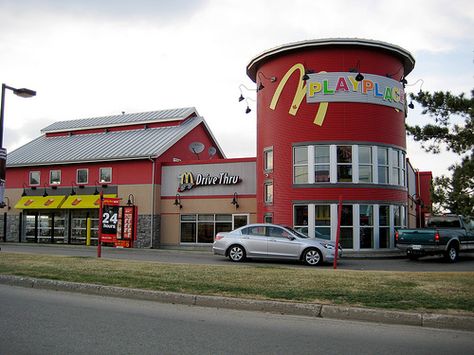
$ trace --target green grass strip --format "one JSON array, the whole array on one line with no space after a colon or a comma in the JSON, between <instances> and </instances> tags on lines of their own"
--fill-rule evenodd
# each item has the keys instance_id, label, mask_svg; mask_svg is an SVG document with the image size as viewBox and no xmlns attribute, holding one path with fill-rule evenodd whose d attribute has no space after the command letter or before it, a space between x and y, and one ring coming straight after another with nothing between
<instances>
[{"instance_id":1,"label":"green grass strip","mask_svg":"<svg viewBox=\"0 0 474 355\"><path fill-rule=\"evenodd\" d=\"M282 266L258 266L229 264L225 266L205 265L177 264L100 259L92 257L73 257L11 253L1 252L0 257L0 273L4 274L58 280L154 290L258 299L345 305L391 309L421 311L474 312L474 272L401 272L336 270L316 267L298 268Z\"/></svg>"}]
</instances>

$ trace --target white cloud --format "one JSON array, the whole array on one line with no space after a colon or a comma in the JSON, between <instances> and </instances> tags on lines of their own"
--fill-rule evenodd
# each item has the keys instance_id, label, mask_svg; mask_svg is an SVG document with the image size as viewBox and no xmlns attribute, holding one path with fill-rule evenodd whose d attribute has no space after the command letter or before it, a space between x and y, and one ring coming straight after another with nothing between
<instances>
[{"instance_id":1,"label":"white cloud","mask_svg":"<svg viewBox=\"0 0 474 355\"><path fill-rule=\"evenodd\" d=\"M255 156L255 105L251 102L252 113L245 115L245 102L238 103L239 84L254 85L246 75L246 66L253 57L265 50L288 42L327 37L359 37L385 41L404 47L420 59L410 79L424 78L424 90L448 89L452 86L467 92L472 85L472 48L466 49L466 45L473 45L474 10L468 1L340 1L325 2L301 0L252 1L248 0L171 1L66 1L0 0L0 79L10 85L38 90L37 98L24 100L8 94L5 115L5 143L9 151L40 134L39 130L54 121L99 116L125 112L138 112L189 106L194 106L205 117L228 157ZM415 145L409 145L409 156L422 153ZM466 61L455 60L457 56L469 56Z\"/></svg>"}]
</instances>

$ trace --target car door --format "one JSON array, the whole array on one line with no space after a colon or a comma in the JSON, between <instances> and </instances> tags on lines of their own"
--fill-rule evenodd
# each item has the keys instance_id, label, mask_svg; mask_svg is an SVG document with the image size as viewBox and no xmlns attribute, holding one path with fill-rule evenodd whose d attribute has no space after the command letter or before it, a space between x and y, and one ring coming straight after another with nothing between
<instances>
[{"instance_id":1,"label":"car door","mask_svg":"<svg viewBox=\"0 0 474 355\"><path fill-rule=\"evenodd\" d=\"M278 258L299 258L301 242L296 238L288 231L283 228L276 226L267 227L268 243L267 250L268 248L268 256Z\"/></svg>"},{"instance_id":2,"label":"car door","mask_svg":"<svg viewBox=\"0 0 474 355\"><path fill-rule=\"evenodd\" d=\"M251 226L243 229L241 238L245 248L247 252L247 256L252 257L265 257L267 254L267 237L265 231L265 226L259 225Z\"/></svg>"}]
</instances>

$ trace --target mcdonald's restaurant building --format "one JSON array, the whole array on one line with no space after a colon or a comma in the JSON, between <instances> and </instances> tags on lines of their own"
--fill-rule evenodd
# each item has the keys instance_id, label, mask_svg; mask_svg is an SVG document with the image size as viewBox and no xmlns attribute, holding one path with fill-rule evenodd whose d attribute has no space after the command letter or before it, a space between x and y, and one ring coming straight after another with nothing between
<instances>
[{"instance_id":1,"label":"mcdonald's restaurant building","mask_svg":"<svg viewBox=\"0 0 474 355\"><path fill-rule=\"evenodd\" d=\"M370 40L341 38L305 41L287 44L265 51L251 60L247 67L247 74L257 85L257 219L289 225L302 229L309 235L335 240L338 223L338 203L342 200L342 208L340 241L344 248L353 250L394 248L394 229L414 221L420 194L416 187L416 176L406 157L406 142L405 119L407 112L405 89L407 75L413 70L415 61L412 55L402 48L388 43Z\"/></svg>"},{"instance_id":2,"label":"mcdonald's restaurant building","mask_svg":"<svg viewBox=\"0 0 474 355\"><path fill-rule=\"evenodd\" d=\"M412 225L421 219L420 196L424 196L423 206L429 206L429 194L419 190L420 185L429 190L429 184L417 183L418 176L406 157L406 134L405 129L406 105L404 89L406 77L414 67L413 55L400 47L383 42L355 39L331 39L298 42L271 49L251 59L246 71L257 87L257 150L255 158L227 159L206 122L194 107L56 122L42 130L41 136L8 154L6 180L6 204L0 224L0 235L4 241L40 243L95 244L98 236L100 196L117 202L115 207L103 213L102 221L113 222L116 227L113 238L106 240L110 245L143 248L209 246L218 232L231 230L247 223L270 222L296 227L310 236L332 239L336 236L338 202L342 200L341 243L345 249L357 251L395 248L393 234L396 227Z\"/></svg>"}]
</instances>

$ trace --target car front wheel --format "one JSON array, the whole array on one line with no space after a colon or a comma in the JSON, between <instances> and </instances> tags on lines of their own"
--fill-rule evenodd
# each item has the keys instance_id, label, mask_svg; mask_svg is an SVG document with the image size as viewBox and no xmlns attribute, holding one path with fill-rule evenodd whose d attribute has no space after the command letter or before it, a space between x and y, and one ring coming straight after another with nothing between
<instances>
[{"instance_id":1,"label":"car front wheel","mask_svg":"<svg viewBox=\"0 0 474 355\"><path fill-rule=\"evenodd\" d=\"M322 255L320 251L316 249L309 249L304 252L303 256L303 260L307 265L314 266L321 265L323 261Z\"/></svg>"},{"instance_id":2,"label":"car front wheel","mask_svg":"<svg viewBox=\"0 0 474 355\"><path fill-rule=\"evenodd\" d=\"M244 260L245 258L245 250L239 245L234 245L230 247L228 254L230 260L234 262L239 262Z\"/></svg>"}]
</instances>

